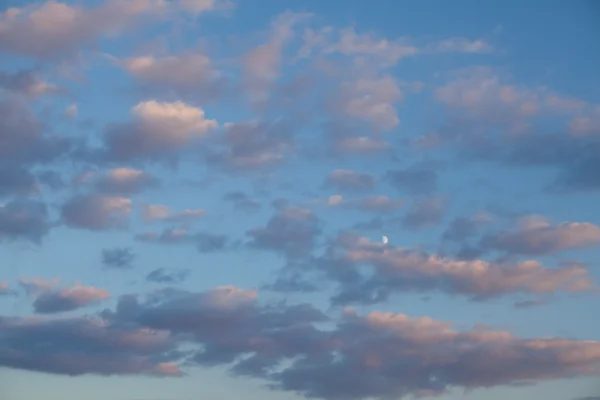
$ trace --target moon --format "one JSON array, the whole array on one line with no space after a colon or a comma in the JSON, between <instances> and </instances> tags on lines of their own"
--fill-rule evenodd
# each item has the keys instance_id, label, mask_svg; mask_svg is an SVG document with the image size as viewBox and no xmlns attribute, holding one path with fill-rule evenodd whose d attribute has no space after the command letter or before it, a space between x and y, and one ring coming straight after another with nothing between
<instances>
[{"instance_id":1,"label":"moon","mask_svg":"<svg viewBox=\"0 0 600 400\"><path fill-rule=\"evenodd\" d=\"M382 240L383 244L387 244L388 242L388 237L386 236L382 236Z\"/></svg>"}]
</instances>

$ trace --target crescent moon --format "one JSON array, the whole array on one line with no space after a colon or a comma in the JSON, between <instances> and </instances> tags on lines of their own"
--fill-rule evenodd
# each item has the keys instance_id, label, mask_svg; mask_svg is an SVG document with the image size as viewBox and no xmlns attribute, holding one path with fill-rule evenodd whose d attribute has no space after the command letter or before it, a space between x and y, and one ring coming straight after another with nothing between
<instances>
[{"instance_id":1,"label":"crescent moon","mask_svg":"<svg viewBox=\"0 0 600 400\"><path fill-rule=\"evenodd\" d=\"M382 236L382 240L383 244L387 244L388 242L388 237L386 236Z\"/></svg>"}]
</instances>

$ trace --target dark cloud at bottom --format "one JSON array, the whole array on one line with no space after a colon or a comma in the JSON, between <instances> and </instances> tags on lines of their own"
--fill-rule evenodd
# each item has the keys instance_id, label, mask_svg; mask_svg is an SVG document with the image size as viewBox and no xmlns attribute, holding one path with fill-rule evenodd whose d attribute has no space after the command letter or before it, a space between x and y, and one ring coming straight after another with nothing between
<instances>
[{"instance_id":1,"label":"dark cloud at bottom","mask_svg":"<svg viewBox=\"0 0 600 400\"><path fill-rule=\"evenodd\" d=\"M0 317L0 366L65 375L135 375L182 376L184 368L192 372L193 366L227 366L234 375L261 378L274 390L292 391L310 397L331 400L387 399L413 395L437 395L454 388L471 389L503 385L528 384L544 380L600 374L600 342L556 338L524 339L507 332L495 331L483 326L459 331L449 323L428 318L414 318L401 314L378 312L360 315L347 307L339 320L334 321L310 305L260 304L256 292L232 287L220 287L206 292L194 293L171 289L154 292L142 300L133 295L121 296L115 311L105 310L97 317L74 317L58 319L36 319ZM335 323L328 330L319 326L322 322Z\"/></svg>"}]
</instances>

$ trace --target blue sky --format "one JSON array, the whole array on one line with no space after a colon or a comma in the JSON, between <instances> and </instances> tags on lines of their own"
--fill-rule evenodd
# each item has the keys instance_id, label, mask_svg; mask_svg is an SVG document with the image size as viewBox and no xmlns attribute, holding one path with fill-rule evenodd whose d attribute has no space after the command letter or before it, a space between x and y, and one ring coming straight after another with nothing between
<instances>
[{"instance_id":1,"label":"blue sky","mask_svg":"<svg viewBox=\"0 0 600 400\"><path fill-rule=\"evenodd\" d=\"M0 15L0 395L9 400L87 398L91 400L290 399L352 400L402 398L483 399L524 398L558 400L592 399L600 394L600 327L597 320L600 230L600 84L594 66L599 64L600 7L594 2L490 2L312 1L173 0L36 2L6 0Z\"/></svg>"}]
</instances>

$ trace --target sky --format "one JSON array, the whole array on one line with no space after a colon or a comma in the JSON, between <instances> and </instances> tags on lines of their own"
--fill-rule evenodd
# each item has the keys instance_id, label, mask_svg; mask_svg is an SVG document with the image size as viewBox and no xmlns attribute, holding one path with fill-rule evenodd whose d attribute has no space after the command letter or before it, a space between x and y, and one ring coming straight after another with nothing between
<instances>
[{"instance_id":1,"label":"sky","mask_svg":"<svg viewBox=\"0 0 600 400\"><path fill-rule=\"evenodd\" d=\"M10 400L197 400L295 400L498 399L600 400L600 265L600 46L600 5L594 1L444 1L108 0L36 2L5 0L0 3L0 398Z\"/></svg>"}]
</instances>

